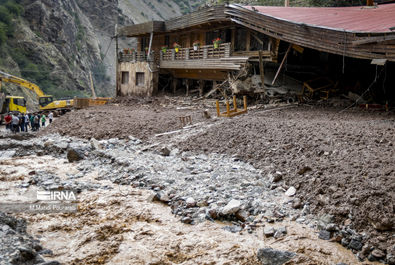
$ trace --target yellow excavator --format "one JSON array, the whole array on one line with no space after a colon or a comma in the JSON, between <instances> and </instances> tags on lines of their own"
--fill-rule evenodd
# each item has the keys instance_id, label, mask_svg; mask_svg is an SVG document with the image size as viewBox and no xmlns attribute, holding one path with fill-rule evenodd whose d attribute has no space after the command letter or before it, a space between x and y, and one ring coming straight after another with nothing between
<instances>
[{"instance_id":1,"label":"yellow excavator","mask_svg":"<svg viewBox=\"0 0 395 265\"><path fill-rule=\"evenodd\" d=\"M45 95L45 93L35 84L26 80L0 71L0 92L1 90L1 83L4 82L13 83L26 88L35 92L39 100L39 107L40 111L55 110L59 110L63 112L70 110L73 106L73 100L54 100L52 95ZM21 105L18 105L21 110L14 110L14 108L10 103L8 107L9 111L17 111L26 113L26 101L24 101L24 110ZM9 102L14 102L14 99L19 99L22 97L6 96L10 98Z\"/></svg>"}]
</instances>

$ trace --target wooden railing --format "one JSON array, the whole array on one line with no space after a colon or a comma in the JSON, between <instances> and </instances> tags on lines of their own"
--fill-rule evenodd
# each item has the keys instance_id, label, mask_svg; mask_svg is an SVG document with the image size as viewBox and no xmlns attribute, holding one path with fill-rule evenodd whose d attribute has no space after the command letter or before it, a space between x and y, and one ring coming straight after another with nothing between
<instances>
[{"instance_id":1,"label":"wooden railing","mask_svg":"<svg viewBox=\"0 0 395 265\"><path fill-rule=\"evenodd\" d=\"M168 49L166 52L160 51L160 61L187 60L197 60L208 59L223 58L230 57L231 49L231 43L224 43L220 44L218 48L214 48L214 45L207 45L199 47L196 51L194 47L184 48L179 48L178 52L175 51L175 49Z\"/></svg>"},{"instance_id":2,"label":"wooden railing","mask_svg":"<svg viewBox=\"0 0 395 265\"><path fill-rule=\"evenodd\" d=\"M140 62L144 61L148 61L148 59L150 59L149 61L154 61L155 57L155 52L153 51L151 52L151 56L149 57L147 52L135 51L133 52L125 54L126 53L122 52L121 51L120 56L119 58L120 62L136 62L140 61Z\"/></svg>"}]
</instances>

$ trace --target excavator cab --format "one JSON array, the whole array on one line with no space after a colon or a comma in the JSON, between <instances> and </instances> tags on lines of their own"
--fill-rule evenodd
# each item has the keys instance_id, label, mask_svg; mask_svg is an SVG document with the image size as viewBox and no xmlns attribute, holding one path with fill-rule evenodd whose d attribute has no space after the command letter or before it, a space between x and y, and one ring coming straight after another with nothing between
<instances>
[{"instance_id":1,"label":"excavator cab","mask_svg":"<svg viewBox=\"0 0 395 265\"><path fill-rule=\"evenodd\" d=\"M53 97L51 96L42 96L44 97L40 97L39 100L39 104L41 108L43 108L53 102Z\"/></svg>"}]
</instances>

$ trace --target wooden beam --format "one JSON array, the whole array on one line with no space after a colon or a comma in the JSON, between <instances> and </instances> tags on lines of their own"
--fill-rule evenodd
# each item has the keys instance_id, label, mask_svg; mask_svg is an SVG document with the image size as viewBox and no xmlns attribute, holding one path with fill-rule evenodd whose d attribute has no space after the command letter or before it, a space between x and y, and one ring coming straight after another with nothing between
<instances>
[{"instance_id":1,"label":"wooden beam","mask_svg":"<svg viewBox=\"0 0 395 265\"><path fill-rule=\"evenodd\" d=\"M246 51L250 51L250 35L251 35L249 30L247 30L246 39Z\"/></svg>"},{"instance_id":2,"label":"wooden beam","mask_svg":"<svg viewBox=\"0 0 395 265\"><path fill-rule=\"evenodd\" d=\"M273 86L281 70L288 55L291 49L292 45L291 43L290 43L286 53L282 61L276 74L272 82L272 84Z\"/></svg>"},{"instance_id":3,"label":"wooden beam","mask_svg":"<svg viewBox=\"0 0 395 265\"><path fill-rule=\"evenodd\" d=\"M190 84L189 79L185 79L186 87L186 96L189 96L189 86Z\"/></svg>"},{"instance_id":4,"label":"wooden beam","mask_svg":"<svg viewBox=\"0 0 395 265\"><path fill-rule=\"evenodd\" d=\"M259 51L259 63L260 71L260 75L262 86L263 92L264 92L263 94L265 98L265 93L264 76L264 67L263 60L262 51Z\"/></svg>"},{"instance_id":5,"label":"wooden beam","mask_svg":"<svg viewBox=\"0 0 395 265\"><path fill-rule=\"evenodd\" d=\"M255 36L257 35L251 32L251 34L263 47L263 43L265 43L257 36Z\"/></svg>"},{"instance_id":6,"label":"wooden beam","mask_svg":"<svg viewBox=\"0 0 395 265\"><path fill-rule=\"evenodd\" d=\"M215 92L216 92L219 87L216 81L213 81L213 85L212 89L203 97L205 98L209 97L211 95Z\"/></svg>"},{"instance_id":7,"label":"wooden beam","mask_svg":"<svg viewBox=\"0 0 395 265\"><path fill-rule=\"evenodd\" d=\"M352 45L355 46L361 45L364 44L375 43L387 41L391 40L395 40L395 35L386 35L388 36L383 36L373 37L365 38L353 41L352 40Z\"/></svg>"},{"instance_id":8,"label":"wooden beam","mask_svg":"<svg viewBox=\"0 0 395 265\"><path fill-rule=\"evenodd\" d=\"M205 81L203 80L199 80L199 96L201 97L203 95L204 85Z\"/></svg>"},{"instance_id":9,"label":"wooden beam","mask_svg":"<svg viewBox=\"0 0 395 265\"><path fill-rule=\"evenodd\" d=\"M151 32L150 35L149 47L148 51L148 55L147 57L148 61L150 61L152 45L153 37L153 32Z\"/></svg>"},{"instance_id":10,"label":"wooden beam","mask_svg":"<svg viewBox=\"0 0 395 265\"><path fill-rule=\"evenodd\" d=\"M116 48L116 67L116 96L120 96L120 85L119 78L120 80L119 65L120 62L119 57L119 47L118 40L117 29L117 25L116 28L116 32L115 36Z\"/></svg>"},{"instance_id":11,"label":"wooden beam","mask_svg":"<svg viewBox=\"0 0 395 265\"><path fill-rule=\"evenodd\" d=\"M92 93L92 98L95 99L97 98L94 87L93 83L92 74L90 70L89 72L90 82L90 86Z\"/></svg>"},{"instance_id":12,"label":"wooden beam","mask_svg":"<svg viewBox=\"0 0 395 265\"><path fill-rule=\"evenodd\" d=\"M232 28L234 29L231 29L231 50L232 54L235 49L235 43L236 33L236 29Z\"/></svg>"},{"instance_id":13,"label":"wooden beam","mask_svg":"<svg viewBox=\"0 0 395 265\"><path fill-rule=\"evenodd\" d=\"M177 93L176 92L178 80L177 78L173 78L172 82L173 90L173 94Z\"/></svg>"}]
</instances>

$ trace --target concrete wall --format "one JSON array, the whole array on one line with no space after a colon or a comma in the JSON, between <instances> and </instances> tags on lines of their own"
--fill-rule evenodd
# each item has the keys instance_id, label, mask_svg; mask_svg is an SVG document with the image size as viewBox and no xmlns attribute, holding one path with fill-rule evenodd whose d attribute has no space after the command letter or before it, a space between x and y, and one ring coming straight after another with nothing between
<instances>
[{"instance_id":1,"label":"concrete wall","mask_svg":"<svg viewBox=\"0 0 395 265\"><path fill-rule=\"evenodd\" d=\"M150 71L148 62L120 62L119 65L119 87L117 92L117 96L129 96L133 95L138 96L152 96L157 93L158 81L158 70L151 68L154 72ZM144 72L144 85L140 86L136 85L136 72ZM122 72L129 72L129 79L127 84L122 84Z\"/></svg>"}]
</instances>

